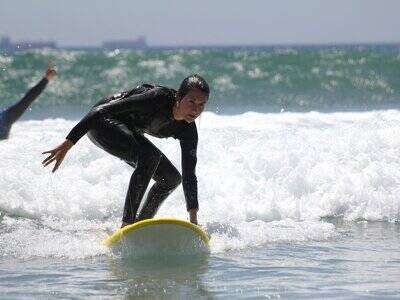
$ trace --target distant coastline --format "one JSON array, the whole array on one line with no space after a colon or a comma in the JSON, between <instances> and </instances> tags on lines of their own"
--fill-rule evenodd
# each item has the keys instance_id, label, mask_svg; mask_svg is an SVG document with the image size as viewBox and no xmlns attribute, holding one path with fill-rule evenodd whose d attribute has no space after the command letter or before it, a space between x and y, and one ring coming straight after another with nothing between
<instances>
[{"instance_id":1,"label":"distant coastline","mask_svg":"<svg viewBox=\"0 0 400 300\"><path fill-rule=\"evenodd\" d=\"M60 46L54 41L20 41L14 42L8 37L0 37L0 49L1 53L11 53L23 51L27 51L37 49L48 49L92 51L94 52L108 50L108 51L121 50L174 50L183 49L187 50L208 49L231 50L231 51L240 50L271 51L282 49L316 50L325 49L340 49L357 48L361 50L364 48L391 51L400 51L400 42L387 42L343 43L299 44L265 44L225 45L221 44L197 45L148 45L147 41L145 36L140 36L136 39L130 40L114 40L104 41L101 45L95 46Z\"/></svg>"}]
</instances>

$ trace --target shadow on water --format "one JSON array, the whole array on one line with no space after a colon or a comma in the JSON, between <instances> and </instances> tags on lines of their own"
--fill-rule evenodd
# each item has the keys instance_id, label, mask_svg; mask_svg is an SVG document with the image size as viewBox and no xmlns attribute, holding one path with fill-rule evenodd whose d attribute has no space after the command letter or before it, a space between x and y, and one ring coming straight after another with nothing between
<instances>
[{"instance_id":1,"label":"shadow on water","mask_svg":"<svg viewBox=\"0 0 400 300\"><path fill-rule=\"evenodd\" d=\"M213 294L207 288L203 282L202 278L208 269L208 255L198 255L194 256L145 257L139 258L124 258L119 256L111 258L109 262L110 269L114 276L118 278L124 282L121 292L125 295L124 299L138 299L146 298L157 299L161 298L176 299L214 299Z\"/></svg>"}]
</instances>

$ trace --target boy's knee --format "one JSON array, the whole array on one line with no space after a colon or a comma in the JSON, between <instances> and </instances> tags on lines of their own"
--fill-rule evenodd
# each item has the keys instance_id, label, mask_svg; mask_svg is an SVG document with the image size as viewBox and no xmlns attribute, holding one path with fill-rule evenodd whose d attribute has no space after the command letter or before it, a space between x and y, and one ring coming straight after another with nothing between
<instances>
[{"instance_id":1,"label":"boy's knee","mask_svg":"<svg viewBox=\"0 0 400 300\"><path fill-rule=\"evenodd\" d=\"M182 178L179 172L177 171L169 174L168 175L168 176L162 179L159 183L165 189L171 191L181 184L182 180Z\"/></svg>"},{"instance_id":2,"label":"boy's knee","mask_svg":"<svg viewBox=\"0 0 400 300\"><path fill-rule=\"evenodd\" d=\"M158 151L155 149L148 148L146 149L142 149L139 154L138 161L140 161L139 165L141 165L147 169L155 170L159 163L162 155L160 151Z\"/></svg>"},{"instance_id":3,"label":"boy's knee","mask_svg":"<svg viewBox=\"0 0 400 300\"><path fill-rule=\"evenodd\" d=\"M171 183L171 185L174 189L175 188L180 185L182 181L182 177L179 172L177 172L173 174L170 179Z\"/></svg>"}]
</instances>

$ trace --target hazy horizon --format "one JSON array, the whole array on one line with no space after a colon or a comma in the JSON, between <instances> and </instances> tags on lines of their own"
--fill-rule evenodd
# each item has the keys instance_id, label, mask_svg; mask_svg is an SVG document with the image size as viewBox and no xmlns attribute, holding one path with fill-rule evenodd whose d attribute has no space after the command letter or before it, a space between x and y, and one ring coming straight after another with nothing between
<instances>
[{"instance_id":1,"label":"hazy horizon","mask_svg":"<svg viewBox=\"0 0 400 300\"><path fill-rule=\"evenodd\" d=\"M291 44L298 45L321 44L394 43L400 42L400 19L398 15L400 8L400 1L390 0L381 1L365 0L322 2L316 0L292 1L288 0L276 1L267 1L256 0L249 2L232 3L226 0L214 2L210 0L195 1L172 0L167 2L149 1L145 3L126 0L121 0L112 3L102 0L55 2L51 0L34 1L12 0L2 0L0 12L0 36L9 36L13 42L26 41L56 41L60 47L89 46L98 46L108 40L132 40L141 35L147 36L148 46L205 45L274 45Z\"/></svg>"},{"instance_id":2,"label":"hazy horizon","mask_svg":"<svg viewBox=\"0 0 400 300\"><path fill-rule=\"evenodd\" d=\"M147 48L170 48L189 47L187 48L196 47L219 47L223 48L236 47L258 47L263 48L284 46L303 47L309 47L317 46L325 47L334 46L371 45L400 45L400 40L398 41L385 41L345 42L311 42L307 43L297 42L269 43L271 44L263 43L265 44L259 43L238 44L240 43L232 44L205 44L207 43L199 44L159 44L151 44L147 43ZM55 40L16 40L9 36L0 36L0 38L10 38L13 45L18 45L18 43L41 42L46 42L55 43L57 47L61 49L66 48L66 49L71 48L71 49L78 48L90 48L103 48L103 42L122 41L133 41L136 39L132 37L132 40L125 39L115 40L112 39L108 40L100 41L99 44L84 45L75 44L77 45L67 45L59 43L59 41Z\"/></svg>"}]
</instances>

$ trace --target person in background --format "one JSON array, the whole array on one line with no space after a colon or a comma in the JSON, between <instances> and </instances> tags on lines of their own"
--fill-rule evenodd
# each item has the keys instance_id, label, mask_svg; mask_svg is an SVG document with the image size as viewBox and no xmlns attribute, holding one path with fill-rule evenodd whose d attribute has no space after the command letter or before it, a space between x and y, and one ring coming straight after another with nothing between
<instances>
[{"instance_id":1,"label":"person in background","mask_svg":"<svg viewBox=\"0 0 400 300\"><path fill-rule=\"evenodd\" d=\"M23 98L16 103L5 109L0 112L0 141L8 138L12 126L22 115L26 110L33 102L43 91L47 85L49 81L53 80L56 75L56 72L53 66L50 64L47 70L45 75L39 83L38 83L27 92Z\"/></svg>"}]
</instances>

